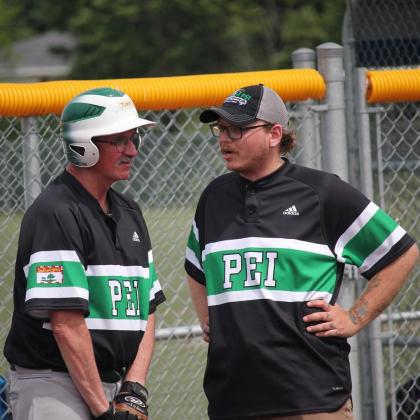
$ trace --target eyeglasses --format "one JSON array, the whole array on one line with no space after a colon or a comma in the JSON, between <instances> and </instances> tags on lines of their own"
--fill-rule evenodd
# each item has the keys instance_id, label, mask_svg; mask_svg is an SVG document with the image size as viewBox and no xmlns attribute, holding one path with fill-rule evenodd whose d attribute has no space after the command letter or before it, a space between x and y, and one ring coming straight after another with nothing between
<instances>
[{"instance_id":1,"label":"eyeglasses","mask_svg":"<svg viewBox=\"0 0 420 420\"><path fill-rule=\"evenodd\" d=\"M218 138L225 130L228 136L232 140L238 140L242 139L243 133L245 131L262 127L272 126L272 124L265 124L254 126L247 127L227 126L220 125L216 123L214 124L210 124L210 129L213 135Z\"/></svg>"},{"instance_id":2,"label":"eyeglasses","mask_svg":"<svg viewBox=\"0 0 420 420\"><path fill-rule=\"evenodd\" d=\"M117 152L124 152L130 141L131 141L136 149L137 150L142 144L142 138L139 132L137 131L132 134L133 135L127 136L129 135L118 137L113 138L115 139L109 140L101 140L93 138L92 141L96 143L105 143L110 144L114 146Z\"/></svg>"}]
</instances>

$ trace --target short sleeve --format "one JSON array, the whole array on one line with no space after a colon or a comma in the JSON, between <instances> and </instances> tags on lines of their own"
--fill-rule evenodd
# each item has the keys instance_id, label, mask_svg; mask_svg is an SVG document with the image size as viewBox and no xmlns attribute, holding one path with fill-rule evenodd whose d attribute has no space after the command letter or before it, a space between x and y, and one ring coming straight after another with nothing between
<instances>
[{"instance_id":1,"label":"short sleeve","mask_svg":"<svg viewBox=\"0 0 420 420\"><path fill-rule=\"evenodd\" d=\"M149 294L149 314L154 313L158 305L166 300L165 296L162 289L156 273L152 250L148 251L149 269L149 277L151 286Z\"/></svg>"},{"instance_id":2,"label":"short sleeve","mask_svg":"<svg viewBox=\"0 0 420 420\"><path fill-rule=\"evenodd\" d=\"M185 270L189 276L198 281L199 283L204 284L206 283L206 279L204 274L202 256L202 250L200 246L200 233L198 227L200 224L199 220L201 219L200 214L201 207L199 202L194 219L192 223L191 230L188 239L186 252L185 259Z\"/></svg>"},{"instance_id":3,"label":"short sleeve","mask_svg":"<svg viewBox=\"0 0 420 420\"><path fill-rule=\"evenodd\" d=\"M25 313L34 318L44 320L49 320L49 310L81 310L86 316L89 312L88 307L89 295L88 284L82 259L83 251L83 242L81 232L74 213L70 208L58 207L50 209L43 206L42 210L28 212L25 216L22 223L19 249L22 254L19 259L26 262L21 266L26 279Z\"/></svg>"},{"instance_id":4,"label":"short sleeve","mask_svg":"<svg viewBox=\"0 0 420 420\"><path fill-rule=\"evenodd\" d=\"M326 232L337 259L340 262L357 266L364 277L369 278L396 259L410 247L414 242L403 228L390 216L360 192L344 182L336 178L330 186L328 197L323 208L323 216Z\"/></svg>"}]
</instances>

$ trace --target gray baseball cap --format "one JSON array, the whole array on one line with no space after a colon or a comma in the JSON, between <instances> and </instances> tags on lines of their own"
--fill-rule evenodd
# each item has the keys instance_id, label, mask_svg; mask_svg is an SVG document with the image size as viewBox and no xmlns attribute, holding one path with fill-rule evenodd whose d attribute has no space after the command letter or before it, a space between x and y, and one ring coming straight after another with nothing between
<instances>
[{"instance_id":1,"label":"gray baseball cap","mask_svg":"<svg viewBox=\"0 0 420 420\"><path fill-rule=\"evenodd\" d=\"M236 126L242 127L258 120L262 120L273 124L277 123L286 128L288 122L288 114L284 102L276 92L266 86L259 84L245 87L238 89L226 99L221 107L213 107L203 111L200 115L200 121L204 123L209 123L221 118Z\"/></svg>"}]
</instances>

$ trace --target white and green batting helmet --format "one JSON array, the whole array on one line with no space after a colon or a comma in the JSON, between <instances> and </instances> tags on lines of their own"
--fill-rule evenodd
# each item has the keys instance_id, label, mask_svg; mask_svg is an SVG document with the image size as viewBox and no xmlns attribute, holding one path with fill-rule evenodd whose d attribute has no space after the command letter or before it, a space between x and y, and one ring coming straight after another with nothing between
<instances>
[{"instance_id":1,"label":"white and green batting helmet","mask_svg":"<svg viewBox=\"0 0 420 420\"><path fill-rule=\"evenodd\" d=\"M110 88L97 88L82 93L71 100L65 107L61 116L61 124L63 145L68 160L75 165L81 167L91 167L99 161L99 151L97 147L92 141L93 137L113 134L123 132L135 128L153 126L154 122L140 118L133 102L130 97L121 91Z\"/></svg>"}]
</instances>

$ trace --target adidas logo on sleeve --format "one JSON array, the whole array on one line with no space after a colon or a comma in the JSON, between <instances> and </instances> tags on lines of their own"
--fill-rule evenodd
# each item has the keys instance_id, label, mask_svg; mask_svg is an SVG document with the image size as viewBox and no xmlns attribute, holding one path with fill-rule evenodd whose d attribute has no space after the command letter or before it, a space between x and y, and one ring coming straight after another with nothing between
<instances>
[{"instance_id":1,"label":"adidas logo on sleeve","mask_svg":"<svg viewBox=\"0 0 420 420\"><path fill-rule=\"evenodd\" d=\"M135 230L132 237L132 241L136 242L140 242L140 238L137 232Z\"/></svg>"},{"instance_id":2,"label":"adidas logo on sleeve","mask_svg":"<svg viewBox=\"0 0 420 420\"><path fill-rule=\"evenodd\" d=\"M292 206L284 210L282 214L285 215L289 215L298 216L300 215L295 205Z\"/></svg>"}]
</instances>

